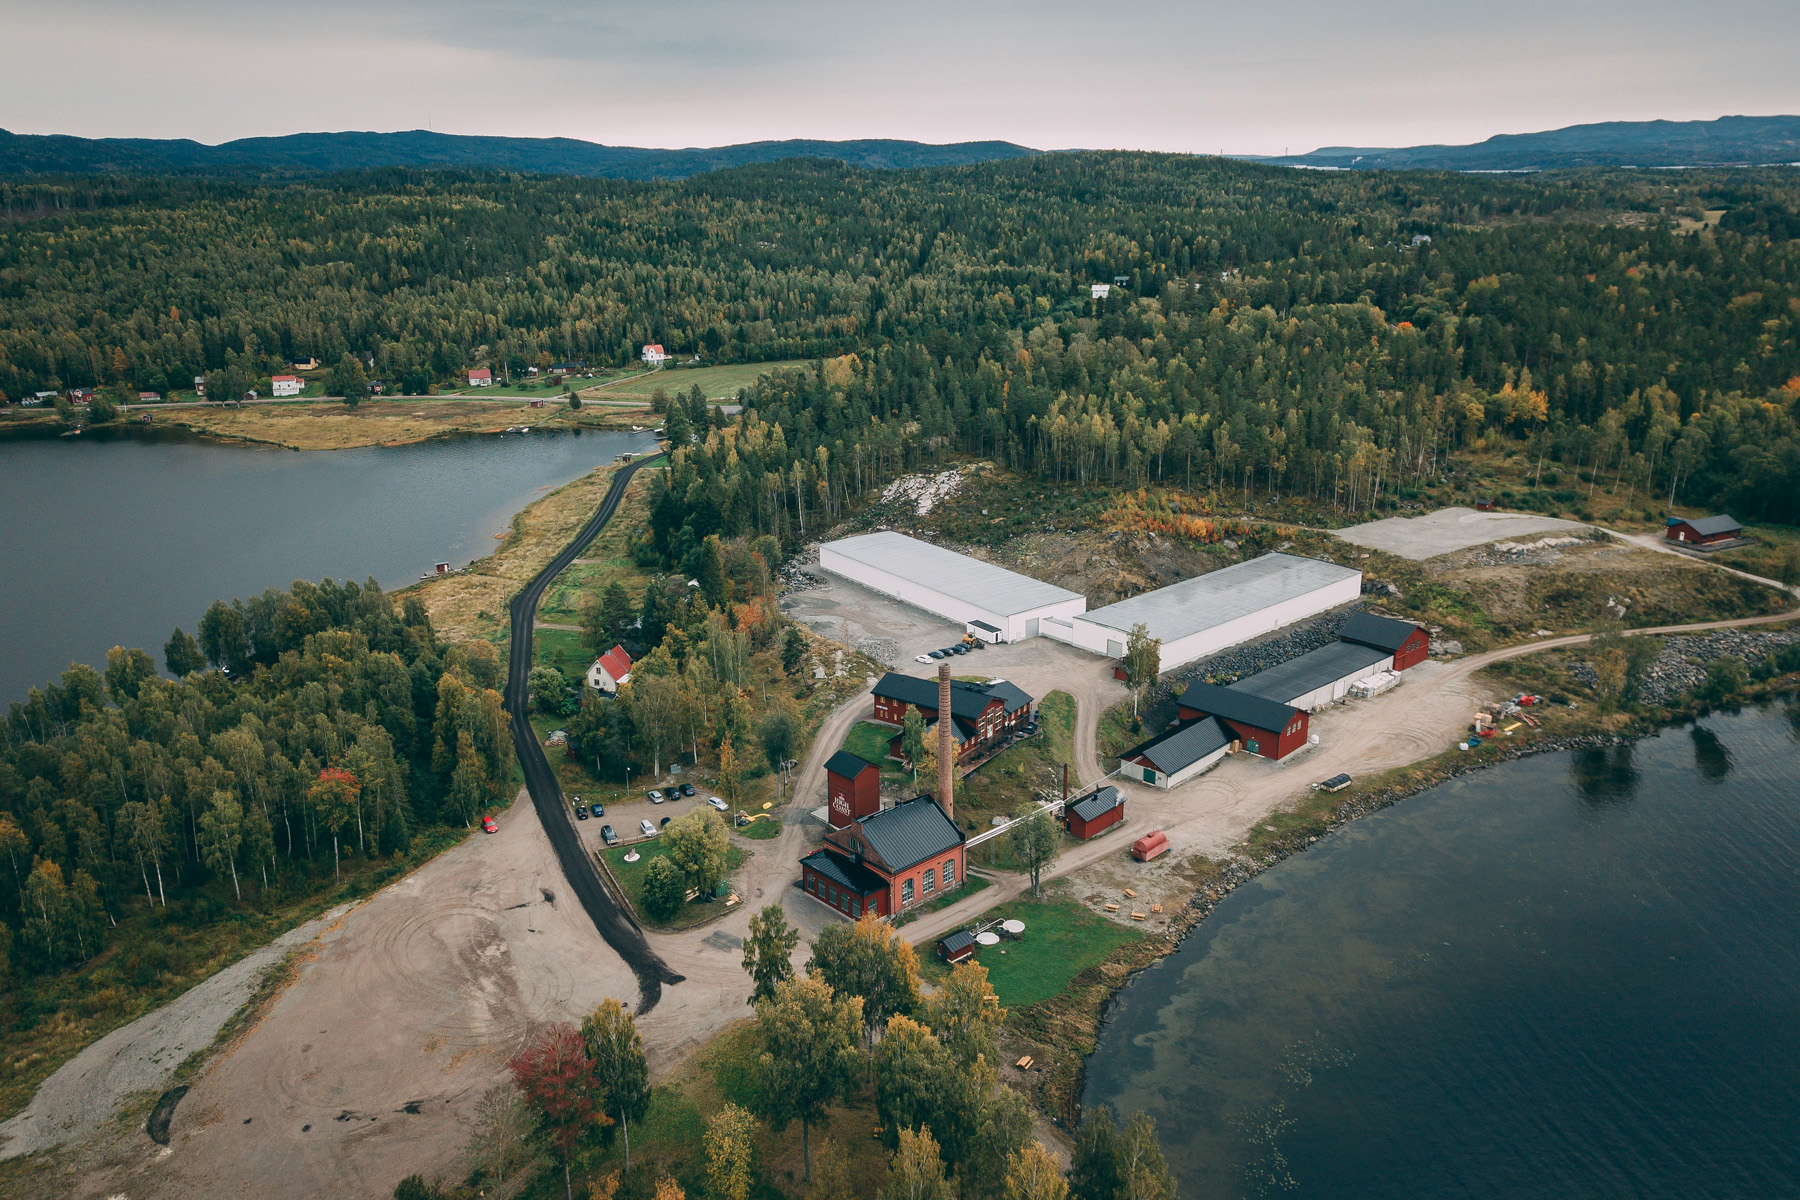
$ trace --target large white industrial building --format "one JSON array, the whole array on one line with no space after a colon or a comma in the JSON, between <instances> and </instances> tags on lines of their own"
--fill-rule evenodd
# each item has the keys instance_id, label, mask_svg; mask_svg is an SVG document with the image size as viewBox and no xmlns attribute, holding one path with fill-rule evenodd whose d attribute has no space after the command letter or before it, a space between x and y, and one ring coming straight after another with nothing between
<instances>
[{"instance_id":1,"label":"large white industrial building","mask_svg":"<svg viewBox=\"0 0 1800 1200\"><path fill-rule=\"evenodd\" d=\"M821 544L819 566L824 570L961 624L990 641L1010 642L1041 635L1047 621L1064 627L1087 608L1082 595L889 530Z\"/></svg>"},{"instance_id":2,"label":"large white industrial building","mask_svg":"<svg viewBox=\"0 0 1800 1200\"><path fill-rule=\"evenodd\" d=\"M1362 572L1323 561L1280 553L1271 553L1061 621L1046 622L1042 632L1109 658L1122 658L1130 629L1141 623L1161 644L1161 667L1164 672L1360 598Z\"/></svg>"}]
</instances>

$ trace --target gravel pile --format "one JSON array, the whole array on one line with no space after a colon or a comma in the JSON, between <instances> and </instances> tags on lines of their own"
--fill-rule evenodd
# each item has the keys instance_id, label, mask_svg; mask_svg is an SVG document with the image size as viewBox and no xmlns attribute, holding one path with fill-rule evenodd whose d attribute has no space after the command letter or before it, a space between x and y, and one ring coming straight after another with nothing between
<instances>
[{"instance_id":1,"label":"gravel pile","mask_svg":"<svg viewBox=\"0 0 1800 1200\"><path fill-rule=\"evenodd\" d=\"M1350 612L1343 611L1330 613L1286 627L1257 641L1235 646L1171 672L1164 680L1179 690L1196 681L1205 680L1220 684L1228 684L1294 658L1335 641Z\"/></svg>"}]
</instances>

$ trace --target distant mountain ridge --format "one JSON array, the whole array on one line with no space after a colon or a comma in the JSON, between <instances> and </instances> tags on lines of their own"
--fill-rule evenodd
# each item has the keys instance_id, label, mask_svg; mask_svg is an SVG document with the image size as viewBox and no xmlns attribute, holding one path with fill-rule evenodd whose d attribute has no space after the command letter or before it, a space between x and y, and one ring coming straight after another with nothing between
<instances>
[{"instance_id":1,"label":"distant mountain ridge","mask_svg":"<svg viewBox=\"0 0 1800 1200\"><path fill-rule=\"evenodd\" d=\"M1497 135L1472 145L1428 145L1405 148L1324 147L1304 155L1246 158L1268 164L1344 169L1427 169L1465 171L1521 171L1587 167L1687 167L1800 163L1800 116L1727 116L1708 121L1622 121L1576 125L1545 132Z\"/></svg>"},{"instance_id":2,"label":"distant mountain ridge","mask_svg":"<svg viewBox=\"0 0 1800 1200\"><path fill-rule=\"evenodd\" d=\"M890 139L765 141L709 148L661 149L610 146L567 138L518 138L457 135L429 131L312 133L240 139L212 146L186 139L81 138L63 135L23 135L0 130L0 175L99 174L303 175L389 167L458 167L643 180L684 178L713 170L798 157L828 158L865 168L917 168L961 165L1035 155L1040 151L1001 140L940 145Z\"/></svg>"}]
</instances>

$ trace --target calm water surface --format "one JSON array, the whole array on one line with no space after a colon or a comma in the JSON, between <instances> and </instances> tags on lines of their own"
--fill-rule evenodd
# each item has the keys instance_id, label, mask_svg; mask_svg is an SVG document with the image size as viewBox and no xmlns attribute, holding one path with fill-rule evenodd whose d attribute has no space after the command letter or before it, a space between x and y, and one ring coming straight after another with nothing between
<instances>
[{"instance_id":1,"label":"calm water surface","mask_svg":"<svg viewBox=\"0 0 1800 1200\"><path fill-rule=\"evenodd\" d=\"M1360 822L1234 892L1180 950L1122 993L1090 1064L1085 1102L1153 1113L1185 1197L1506 1198L1520 1197L1751 1198L1800 1196L1800 706L1777 705L1670 730L1628 748L1540 756L1453 781Z\"/></svg>"},{"instance_id":2,"label":"calm water surface","mask_svg":"<svg viewBox=\"0 0 1800 1200\"><path fill-rule=\"evenodd\" d=\"M300 453L121 431L123 436L0 440L0 681L0 703L20 698L76 661L100 665L113 644L148 648L160 662L162 644L177 624L193 633L198 617L215 598L245 597L302 578L377 579L385 588L407 584L441 560L459 566L490 553L514 513L548 490L630 451L654 448L652 434L586 432L472 437L395 447Z\"/></svg>"}]
</instances>

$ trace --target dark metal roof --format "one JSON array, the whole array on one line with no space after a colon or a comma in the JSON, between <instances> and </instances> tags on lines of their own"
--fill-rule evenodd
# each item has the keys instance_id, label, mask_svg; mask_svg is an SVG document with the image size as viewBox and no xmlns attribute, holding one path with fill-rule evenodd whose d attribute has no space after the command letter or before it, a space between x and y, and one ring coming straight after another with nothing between
<instances>
[{"instance_id":1,"label":"dark metal roof","mask_svg":"<svg viewBox=\"0 0 1800 1200\"><path fill-rule=\"evenodd\" d=\"M1742 526L1728 515L1716 515L1688 520L1684 522L1700 536L1711 536L1724 533L1733 533L1741 531Z\"/></svg>"},{"instance_id":2,"label":"dark metal roof","mask_svg":"<svg viewBox=\"0 0 1800 1200\"><path fill-rule=\"evenodd\" d=\"M1121 806L1123 802L1116 787L1105 786L1071 804L1068 809L1085 821L1091 821Z\"/></svg>"},{"instance_id":3,"label":"dark metal roof","mask_svg":"<svg viewBox=\"0 0 1800 1200\"><path fill-rule=\"evenodd\" d=\"M954 954L976 945L974 937L965 930L957 930L939 940L939 945L946 954Z\"/></svg>"},{"instance_id":4,"label":"dark metal roof","mask_svg":"<svg viewBox=\"0 0 1800 1200\"><path fill-rule=\"evenodd\" d=\"M962 832L931 797L921 796L858 820L863 835L871 848L892 873L896 874L959 845L965 840Z\"/></svg>"},{"instance_id":5,"label":"dark metal roof","mask_svg":"<svg viewBox=\"0 0 1800 1200\"><path fill-rule=\"evenodd\" d=\"M829 880L862 896L883 892L889 885L878 874L852 859L822 849L802 858L801 865L810 867Z\"/></svg>"},{"instance_id":6,"label":"dark metal roof","mask_svg":"<svg viewBox=\"0 0 1800 1200\"><path fill-rule=\"evenodd\" d=\"M1344 641L1324 645L1298 657L1276 665L1231 685L1227 690L1241 692L1285 705L1318 688L1349 676L1369 672L1391 657L1391 652L1382 648Z\"/></svg>"},{"instance_id":7,"label":"dark metal roof","mask_svg":"<svg viewBox=\"0 0 1800 1200\"><path fill-rule=\"evenodd\" d=\"M1003 681L991 684L976 684L959 680L951 680L951 711L955 718L975 721L993 700L1001 700L1007 712L1015 711L1021 704L1028 705L1032 698L1014 685ZM938 684L936 679L923 679L895 672L887 672L875 685L872 694L935 710L938 705Z\"/></svg>"},{"instance_id":8,"label":"dark metal roof","mask_svg":"<svg viewBox=\"0 0 1800 1200\"><path fill-rule=\"evenodd\" d=\"M841 749L830 757L825 765L828 772L854 779L863 771L877 765L847 751Z\"/></svg>"},{"instance_id":9,"label":"dark metal roof","mask_svg":"<svg viewBox=\"0 0 1800 1200\"><path fill-rule=\"evenodd\" d=\"M1280 733L1299 711L1284 702L1278 702L1235 688L1227 688L1203 682L1197 682L1190 685L1180 698L1179 704L1187 708L1240 723L1272 733Z\"/></svg>"},{"instance_id":10,"label":"dark metal roof","mask_svg":"<svg viewBox=\"0 0 1800 1200\"><path fill-rule=\"evenodd\" d=\"M981 629L985 631L998 634L1002 632L999 628L995 626L980 620L973 620L967 623L975 628Z\"/></svg>"},{"instance_id":11,"label":"dark metal roof","mask_svg":"<svg viewBox=\"0 0 1800 1200\"><path fill-rule=\"evenodd\" d=\"M1340 640L1376 647L1397 653L1420 627L1408 622L1359 611L1351 615L1339 632Z\"/></svg>"},{"instance_id":12,"label":"dark metal roof","mask_svg":"<svg viewBox=\"0 0 1800 1200\"><path fill-rule=\"evenodd\" d=\"M1236 736L1213 716L1201 720L1187 722L1121 754L1121 759L1144 758L1165 775L1172 775L1230 744Z\"/></svg>"}]
</instances>

